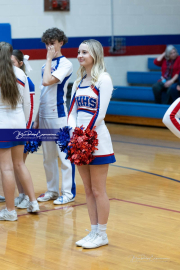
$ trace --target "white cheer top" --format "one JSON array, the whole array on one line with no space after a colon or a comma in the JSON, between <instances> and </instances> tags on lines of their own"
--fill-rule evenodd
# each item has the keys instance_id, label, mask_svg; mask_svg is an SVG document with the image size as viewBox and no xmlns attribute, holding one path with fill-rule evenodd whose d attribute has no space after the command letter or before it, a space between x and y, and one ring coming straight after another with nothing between
<instances>
[{"instance_id":1,"label":"white cheer top","mask_svg":"<svg viewBox=\"0 0 180 270\"><path fill-rule=\"evenodd\" d=\"M29 87L26 75L25 74L22 70L14 66L13 65L14 72L17 79L17 84L21 97L15 109L12 109L10 105L6 103L2 100L1 91L1 87L0 90L0 128L7 129L11 128L13 129L20 128L25 129L26 127L26 122L28 126L29 121L30 109L30 100Z\"/></svg>"}]
</instances>

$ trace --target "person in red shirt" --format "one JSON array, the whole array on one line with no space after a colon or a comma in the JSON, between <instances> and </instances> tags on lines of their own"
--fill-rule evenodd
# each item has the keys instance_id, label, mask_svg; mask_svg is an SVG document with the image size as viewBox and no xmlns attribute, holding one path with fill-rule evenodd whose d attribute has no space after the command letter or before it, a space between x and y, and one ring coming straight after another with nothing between
<instances>
[{"instance_id":1,"label":"person in red shirt","mask_svg":"<svg viewBox=\"0 0 180 270\"><path fill-rule=\"evenodd\" d=\"M173 45L168 45L166 48L165 52L158 57L154 60L154 64L161 67L162 76L161 77L159 81L152 86L155 99L155 103L161 104L170 104L176 99L174 96L174 92L177 92L177 81L179 76L180 70L180 57L176 49ZM165 92L164 98L162 100L162 92Z\"/></svg>"}]
</instances>

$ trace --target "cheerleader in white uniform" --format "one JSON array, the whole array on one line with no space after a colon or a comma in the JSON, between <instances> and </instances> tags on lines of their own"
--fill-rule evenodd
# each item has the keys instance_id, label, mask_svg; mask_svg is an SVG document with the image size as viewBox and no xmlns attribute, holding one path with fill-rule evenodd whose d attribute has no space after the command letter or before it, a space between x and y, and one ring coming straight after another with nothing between
<instances>
[{"instance_id":1,"label":"cheerleader in white uniform","mask_svg":"<svg viewBox=\"0 0 180 270\"><path fill-rule=\"evenodd\" d=\"M73 128L82 126L92 129L94 126L98 136L98 150L95 150L94 155L95 159L88 165L77 166L84 184L88 209L91 225L91 232L85 237L77 242L76 245L85 248L94 248L108 244L108 240L106 232L106 228L109 214L109 200L106 193L106 181L109 163L115 162L115 158L110 135L104 121L104 119L109 104L113 89L112 81L109 75L105 70L103 51L102 45L97 41L92 39L83 42L79 47L78 54L78 59L80 64L79 77L75 82L73 86L72 93L71 103L69 112L68 125Z\"/></svg>"},{"instance_id":2,"label":"cheerleader in white uniform","mask_svg":"<svg viewBox=\"0 0 180 270\"><path fill-rule=\"evenodd\" d=\"M2 41L0 44L0 116L0 129L7 129L26 128L26 121L29 121L30 103L29 89L27 86L27 79L23 71L17 68L12 66L11 58L12 50L13 50L11 45ZM15 181L14 176L14 172L16 173L24 189L31 199L27 209L28 212L35 212L40 209L36 200L31 177L24 163L23 158L24 142L16 141L4 142L0 141L0 169L6 203L7 208L0 211L0 220L8 220L12 221L17 220L17 214L15 210L14 203Z\"/></svg>"},{"instance_id":3,"label":"cheerleader in white uniform","mask_svg":"<svg viewBox=\"0 0 180 270\"><path fill-rule=\"evenodd\" d=\"M28 61L29 57L28 55L24 55L20 50L13 50L13 52L11 58L13 65L21 69L26 74L28 82L29 87L30 99L30 109L29 120L28 120L26 128L28 129L32 127L32 123L34 112L34 104L35 90L35 86L32 81L26 73L28 71L29 73L32 69ZM16 180L17 187L19 192L19 196L15 198L15 206L17 206L17 208L22 208L20 209L27 208L29 204L29 196L26 194L25 193L21 184L17 176L15 176ZM23 156L24 161L25 163L28 153L24 153Z\"/></svg>"},{"instance_id":4,"label":"cheerleader in white uniform","mask_svg":"<svg viewBox=\"0 0 180 270\"><path fill-rule=\"evenodd\" d=\"M180 106L180 97L173 102L173 103L168 109L165 114L163 118L163 123L167 126L169 130L173 133L179 138L180 138Z\"/></svg>"}]
</instances>

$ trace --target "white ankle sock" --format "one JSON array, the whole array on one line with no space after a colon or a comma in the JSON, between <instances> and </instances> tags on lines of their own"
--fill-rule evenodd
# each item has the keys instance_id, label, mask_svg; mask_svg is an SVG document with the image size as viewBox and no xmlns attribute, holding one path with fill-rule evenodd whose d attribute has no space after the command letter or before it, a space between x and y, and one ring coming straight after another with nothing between
<instances>
[{"instance_id":1,"label":"white ankle sock","mask_svg":"<svg viewBox=\"0 0 180 270\"><path fill-rule=\"evenodd\" d=\"M91 225L91 231L97 232L98 228L98 225Z\"/></svg>"},{"instance_id":2,"label":"white ankle sock","mask_svg":"<svg viewBox=\"0 0 180 270\"><path fill-rule=\"evenodd\" d=\"M23 193L19 193L19 197L24 197L25 194Z\"/></svg>"},{"instance_id":3,"label":"white ankle sock","mask_svg":"<svg viewBox=\"0 0 180 270\"><path fill-rule=\"evenodd\" d=\"M98 224L98 234L101 236L106 235L107 224Z\"/></svg>"},{"instance_id":4,"label":"white ankle sock","mask_svg":"<svg viewBox=\"0 0 180 270\"><path fill-rule=\"evenodd\" d=\"M37 200L33 200L35 201L31 201L31 204L37 204L38 203Z\"/></svg>"}]
</instances>

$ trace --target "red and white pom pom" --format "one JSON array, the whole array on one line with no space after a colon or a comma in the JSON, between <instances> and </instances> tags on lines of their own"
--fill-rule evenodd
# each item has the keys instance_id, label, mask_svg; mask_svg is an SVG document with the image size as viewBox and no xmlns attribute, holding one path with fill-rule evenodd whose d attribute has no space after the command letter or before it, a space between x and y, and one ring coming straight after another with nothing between
<instances>
[{"instance_id":1,"label":"red and white pom pom","mask_svg":"<svg viewBox=\"0 0 180 270\"><path fill-rule=\"evenodd\" d=\"M93 154L95 150L99 150L95 147L98 145L97 132L95 131L95 127L91 130L88 128L84 130L84 128L82 125L80 128L76 127L73 133L73 135L68 145L70 148L68 152L68 159L73 163L76 165L86 165L91 163L93 159L94 159Z\"/></svg>"}]
</instances>

